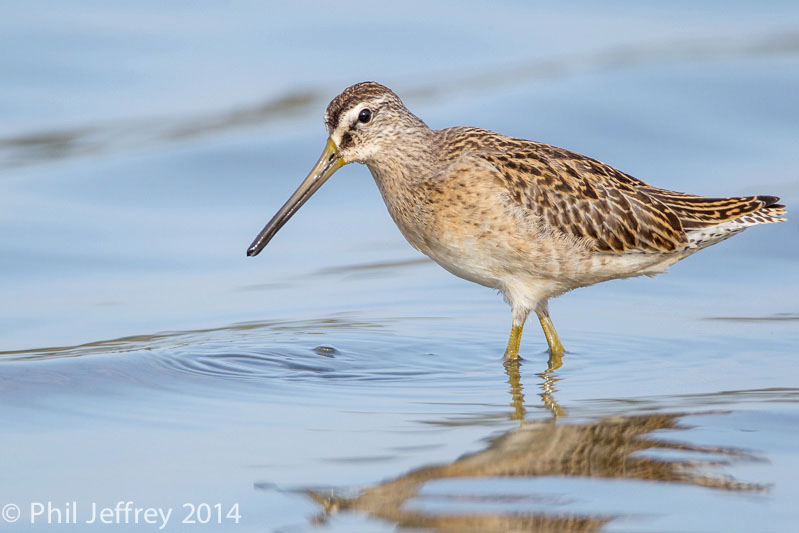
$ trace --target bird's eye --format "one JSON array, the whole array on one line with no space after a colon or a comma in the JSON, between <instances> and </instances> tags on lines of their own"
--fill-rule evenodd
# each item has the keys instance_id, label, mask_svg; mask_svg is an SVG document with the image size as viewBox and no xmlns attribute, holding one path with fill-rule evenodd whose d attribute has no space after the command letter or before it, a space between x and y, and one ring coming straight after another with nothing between
<instances>
[{"instance_id":1,"label":"bird's eye","mask_svg":"<svg viewBox=\"0 0 799 533\"><path fill-rule=\"evenodd\" d=\"M367 123L371 120L372 116L372 113L370 109L366 108L362 110L361 110L358 117L358 120L363 123Z\"/></svg>"}]
</instances>

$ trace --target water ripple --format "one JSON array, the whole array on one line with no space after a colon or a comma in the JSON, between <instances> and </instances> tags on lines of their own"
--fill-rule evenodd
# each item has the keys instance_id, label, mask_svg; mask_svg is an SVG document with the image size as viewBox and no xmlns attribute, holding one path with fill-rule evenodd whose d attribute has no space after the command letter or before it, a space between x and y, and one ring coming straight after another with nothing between
<instances>
[{"instance_id":1,"label":"water ripple","mask_svg":"<svg viewBox=\"0 0 799 533\"><path fill-rule=\"evenodd\" d=\"M399 340L383 325L336 317L313 321L284 321L249 323L197 330L165 332L92 342L80 345L0 352L0 365L7 365L5 375L11 381L11 367L19 368L21 376L12 379L74 387L77 383L113 382L171 389L185 385L185 380L175 379L176 374L192 381L200 378L207 384L223 385L229 381L271 382L278 388L293 382L415 382L431 380L442 383L456 379L448 369L452 361L426 354L426 339L404 337ZM389 350L393 355L388 359L379 355ZM380 335L369 335L370 330L380 328ZM70 358L71 365L56 364ZM305 341L310 338L317 342L316 346ZM0 390L5 380L0 377Z\"/></svg>"}]
</instances>

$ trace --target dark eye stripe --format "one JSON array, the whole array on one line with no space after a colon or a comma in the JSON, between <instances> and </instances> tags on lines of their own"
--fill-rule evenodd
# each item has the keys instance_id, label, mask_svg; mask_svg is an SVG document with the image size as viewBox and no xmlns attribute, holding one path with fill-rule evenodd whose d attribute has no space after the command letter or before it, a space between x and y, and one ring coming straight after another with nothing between
<instances>
[{"instance_id":1,"label":"dark eye stripe","mask_svg":"<svg viewBox=\"0 0 799 533\"><path fill-rule=\"evenodd\" d=\"M342 150L349 147L353 144L353 139L352 135L348 132L345 132L342 136L341 141L339 146L339 150Z\"/></svg>"}]
</instances>

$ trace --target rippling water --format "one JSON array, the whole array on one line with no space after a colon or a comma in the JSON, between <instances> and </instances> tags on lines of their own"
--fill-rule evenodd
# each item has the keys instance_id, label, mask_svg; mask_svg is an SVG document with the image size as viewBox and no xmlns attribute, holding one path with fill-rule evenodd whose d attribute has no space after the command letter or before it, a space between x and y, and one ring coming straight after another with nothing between
<instances>
[{"instance_id":1,"label":"rippling water","mask_svg":"<svg viewBox=\"0 0 799 533\"><path fill-rule=\"evenodd\" d=\"M766 10L738 3L650 6L615 3L543 6L396 6L390 13L367 3L224 8L213 3L172 4L55 3L3 7L0 64L8 80L0 86L0 184L0 308L1 530L53 529L90 530L124 524L89 524L94 506L114 508L119 503L174 510L163 530L300 531L387 531L402 528L449 531L791 531L797 522L799 415L799 227L790 213L799 202L799 31L799 10L785 2ZM568 351L562 360L547 360L544 338L533 320L522 339L522 364L502 363L511 315L499 295L451 276L410 248L393 225L365 167L345 167L313 198L256 260L245 256L246 245L305 175L323 146L323 108L343 87L366 78L390 85L433 128L466 123L559 145L592 155L655 184L706 195L778 194L789 207L789 223L755 228L690 258L659 278L611 282L571 293L551 303L552 316ZM206 503L210 525L181 523L193 506L203 521ZM34 513L49 502L58 513ZM128 529L159 529L141 521Z\"/></svg>"}]
</instances>

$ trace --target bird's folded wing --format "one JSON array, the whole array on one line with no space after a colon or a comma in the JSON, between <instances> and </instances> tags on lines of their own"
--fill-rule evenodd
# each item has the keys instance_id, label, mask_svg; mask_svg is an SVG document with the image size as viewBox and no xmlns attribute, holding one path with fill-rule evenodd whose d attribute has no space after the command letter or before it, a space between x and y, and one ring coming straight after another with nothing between
<instances>
[{"instance_id":1,"label":"bird's folded wing","mask_svg":"<svg viewBox=\"0 0 799 533\"><path fill-rule=\"evenodd\" d=\"M686 242L684 228L678 215L664 202L646 191L651 186L598 161L558 148L536 144L536 149L501 153L483 153L479 156L492 165L508 190L509 199L539 218L540 223L560 232L591 242L597 251L610 253L647 252L673 252Z\"/></svg>"}]
</instances>

